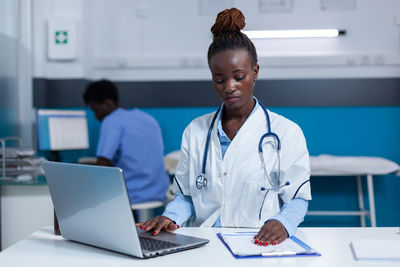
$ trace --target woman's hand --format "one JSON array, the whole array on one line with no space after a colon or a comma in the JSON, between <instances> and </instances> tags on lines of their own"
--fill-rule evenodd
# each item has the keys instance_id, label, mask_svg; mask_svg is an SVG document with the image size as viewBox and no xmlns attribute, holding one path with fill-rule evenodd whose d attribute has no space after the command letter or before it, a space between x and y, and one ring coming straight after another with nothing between
<instances>
[{"instance_id":1,"label":"woman's hand","mask_svg":"<svg viewBox=\"0 0 400 267\"><path fill-rule=\"evenodd\" d=\"M277 220L268 220L263 226L254 238L255 240L255 244L262 246L262 245L266 246L272 244L272 245L276 245L284 241L288 236L286 229L282 224L282 223Z\"/></svg>"},{"instance_id":2,"label":"woman's hand","mask_svg":"<svg viewBox=\"0 0 400 267\"><path fill-rule=\"evenodd\" d=\"M154 218L141 223L136 223L136 226L143 230L149 231L153 230L153 235L156 235L162 230L169 232L172 232L179 228L179 224L178 226L174 221L165 216L156 216Z\"/></svg>"}]
</instances>

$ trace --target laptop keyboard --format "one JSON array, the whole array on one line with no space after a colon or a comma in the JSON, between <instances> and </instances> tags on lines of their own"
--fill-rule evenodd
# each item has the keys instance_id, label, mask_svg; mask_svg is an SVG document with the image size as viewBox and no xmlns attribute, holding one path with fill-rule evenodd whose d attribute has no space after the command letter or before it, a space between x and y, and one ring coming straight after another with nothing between
<instances>
[{"instance_id":1,"label":"laptop keyboard","mask_svg":"<svg viewBox=\"0 0 400 267\"><path fill-rule=\"evenodd\" d=\"M140 237L140 243L143 250L152 251L156 251L178 246L178 244L173 243L165 241L158 240L150 238L144 237Z\"/></svg>"}]
</instances>

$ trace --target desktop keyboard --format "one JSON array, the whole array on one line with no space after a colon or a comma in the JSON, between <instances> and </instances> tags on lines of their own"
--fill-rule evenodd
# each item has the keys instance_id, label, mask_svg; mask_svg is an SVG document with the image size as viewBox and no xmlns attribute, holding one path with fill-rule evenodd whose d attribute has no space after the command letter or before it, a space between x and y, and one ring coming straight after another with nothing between
<instances>
[{"instance_id":1,"label":"desktop keyboard","mask_svg":"<svg viewBox=\"0 0 400 267\"><path fill-rule=\"evenodd\" d=\"M156 251L178 246L178 244L173 243L165 241L158 240L150 238L145 237L141 237L139 238L141 246L143 250L152 251Z\"/></svg>"}]
</instances>

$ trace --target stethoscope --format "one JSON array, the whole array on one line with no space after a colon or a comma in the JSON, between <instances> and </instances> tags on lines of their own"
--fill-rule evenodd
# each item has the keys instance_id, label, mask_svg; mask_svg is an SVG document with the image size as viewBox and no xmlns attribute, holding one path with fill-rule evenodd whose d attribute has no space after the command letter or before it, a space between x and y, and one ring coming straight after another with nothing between
<instances>
[{"instance_id":1,"label":"stethoscope","mask_svg":"<svg viewBox=\"0 0 400 267\"><path fill-rule=\"evenodd\" d=\"M257 101L260 106L263 110L265 114L267 126L267 133L261 136L259 142L258 146L258 150L260 157L264 174L265 179L269 182L270 186L269 188L261 187L260 190L265 192L264 196L259 212L259 218L261 221L261 215L264 204L267 194L271 191L277 192L284 187L290 185L290 181L286 181L283 185L280 185L280 158L281 144L279 136L271 130L271 126L269 114L264 105ZM221 106L214 115L208 131L205 147L203 158L202 169L201 174L197 176L196 181L196 186L198 190L201 190L208 187L208 181L205 173L206 167L207 157L211 135L216 119L221 111ZM263 145L267 144L267 143L271 144L275 148L277 155L277 172L271 172L272 177L270 177L266 168L263 152ZM302 186L310 181L307 179L298 187L292 199L294 199ZM263 144L265 138L272 137L272 140L267 141Z\"/></svg>"},{"instance_id":2,"label":"stethoscope","mask_svg":"<svg viewBox=\"0 0 400 267\"><path fill-rule=\"evenodd\" d=\"M258 151L261 159L262 167L264 171L264 176L271 186L270 188L261 187L260 191L270 191L268 190L278 191L285 186L291 185L289 181L282 185L280 185L280 156L281 144L279 136L275 133L271 131L271 126L269 114L264 105L259 102L258 103L263 110L265 114L267 126L267 133L261 136L258 147ZM207 187L208 183L205 173L206 167L207 157L211 135L216 119L221 111L221 107L220 106L214 115L208 131L205 147L204 153L203 157L202 170L201 174L197 176L196 181L196 187L201 190ZM263 140L268 137L272 137L273 140L270 140L264 144L270 143L271 145L275 147L277 154L277 163L278 167L276 173L272 173L274 179L271 178L266 169L266 167L263 153Z\"/></svg>"}]
</instances>

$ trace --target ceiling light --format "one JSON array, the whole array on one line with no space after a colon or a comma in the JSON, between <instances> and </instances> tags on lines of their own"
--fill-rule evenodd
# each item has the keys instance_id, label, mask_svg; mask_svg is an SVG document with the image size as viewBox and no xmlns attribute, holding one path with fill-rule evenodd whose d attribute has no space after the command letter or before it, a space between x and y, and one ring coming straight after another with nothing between
<instances>
[{"instance_id":1,"label":"ceiling light","mask_svg":"<svg viewBox=\"0 0 400 267\"><path fill-rule=\"evenodd\" d=\"M252 39L273 38L309 38L332 37L337 37L340 35L345 35L347 31L336 29L315 29L311 30L276 30L254 31L243 31L248 37Z\"/></svg>"}]
</instances>

